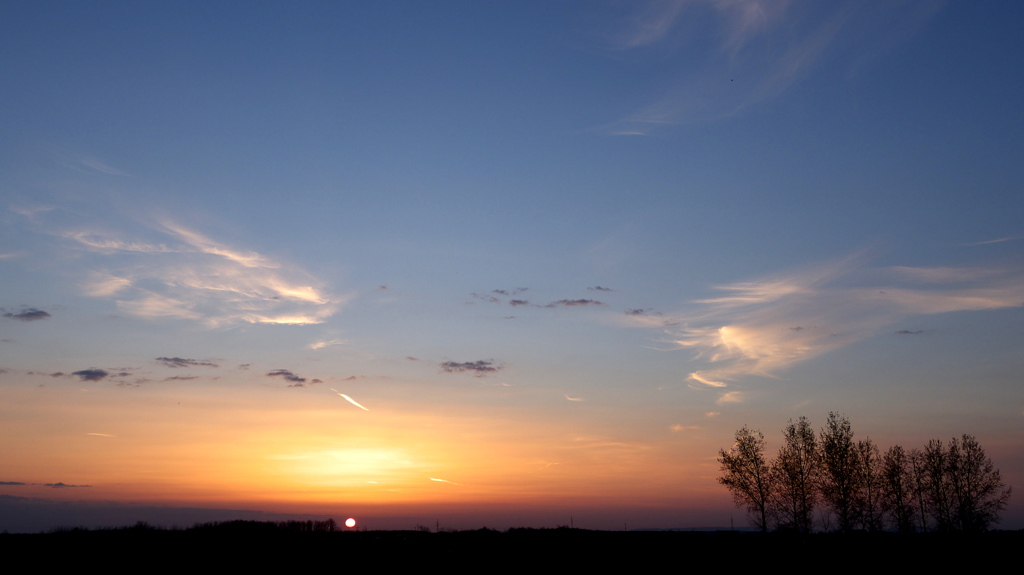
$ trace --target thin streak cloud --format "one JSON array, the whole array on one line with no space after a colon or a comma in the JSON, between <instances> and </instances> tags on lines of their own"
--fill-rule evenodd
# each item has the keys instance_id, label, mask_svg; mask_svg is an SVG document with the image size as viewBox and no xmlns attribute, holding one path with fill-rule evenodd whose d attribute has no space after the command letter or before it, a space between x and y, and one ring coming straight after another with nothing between
<instances>
[{"instance_id":1,"label":"thin streak cloud","mask_svg":"<svg viewBox=\"0 0 1024 575\"><path fill-rule=\"evenodd\" d=\"M615 39L615 43L621 49L627 49L645 46L661 41L671 30L687 4L687 0L656 0L635 3L635 10L627 20L623 30L621 30Z\"/></svg>"},{"instance_id":2,"label":"thin streak cloud","mask_svg":"<svg viewBox=\"0 0 1024 575\"><path fill-rule=\"evenodd\" d=\"M333 388L330 389L335 392L335 393L353 405L365 411L369 411L369 409L359 403L346 394L339 392Z\"/></svg>"},{"instance_id":3,"label":"thin streak cloud","mask_svg":"<svg viewBox=\"0 0 1024 575\"><path fill-rule=\"evenodd\" d=\"M991 240L981 241L973 243L966 244L964 245L971 246L976 246L992 244L999 243L1016 240L1021 238L1021 236L1008 236L1004 237Z\"/></svg>"},{"instance_id":4,"label":"thin streak cloud","mask_svg":"<svg viewBox=\"0 0 1024 575\"><path fill-rule=\"evenodd\" d=\"M324 340L311 343L308 347L311 349L316 350L322 349L329 346L340 345L347 345L349 341L340 339L333 339L329 340Z\"/></svg>"}]
</instances>

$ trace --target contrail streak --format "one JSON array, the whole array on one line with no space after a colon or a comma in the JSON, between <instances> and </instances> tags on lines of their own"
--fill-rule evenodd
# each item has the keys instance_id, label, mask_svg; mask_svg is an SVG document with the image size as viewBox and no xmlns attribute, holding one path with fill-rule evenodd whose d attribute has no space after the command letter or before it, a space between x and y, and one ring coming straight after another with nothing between
<instances>
[{"instance_id":1,"label":"contrail streak","mask_svg":"<svg viewBox=\"0 0 1024 575\"><path fill-rule=\"evenodd\" d=\"M332 388L330 389L349 402L357 407L366 411L369 411L369 409L365 407L347 395L343 393L339 392L336 389Z\"/></svg>"},{"instance_id":2,"label":"contrail streak","mask_svg":"<svg viewBox=\"0 0 1024 575\"><path fill-rule=\"evenodd\" d=\"M454 485L459 485L461 486L462 484L450 481L444 479L434 478L430 477L432 478L429 478L431 481L448 483Z\"/></svg>"}]
</instances>

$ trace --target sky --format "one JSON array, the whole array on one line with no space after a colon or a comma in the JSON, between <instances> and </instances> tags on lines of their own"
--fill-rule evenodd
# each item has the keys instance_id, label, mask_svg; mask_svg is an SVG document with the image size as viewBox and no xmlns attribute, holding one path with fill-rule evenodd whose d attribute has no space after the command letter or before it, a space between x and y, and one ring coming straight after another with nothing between
<instances>
[{"instance_id":1,"label":"sky","mask_svg":"<svg viewBox=\"0 0 1024 575\"><path fill-rule=\"evenodd\" d=\"M819 430L831 410L850 417L856 437L908 449L966 433L976 436L1016 494L1024 488L1024 40L1024 4L1016 2L675 0L566 2L4 2L0 14L0 528L15 531L136 522L185 525L210 519L353 516L368 528L588 527L600 529L729 526L747 521L718 482L716 455L744 424L763 431L774 454L787 421L806 415ZM1024 505L1014 498L1001 526L1024 529Z\"/></svg>"}]
</instances>

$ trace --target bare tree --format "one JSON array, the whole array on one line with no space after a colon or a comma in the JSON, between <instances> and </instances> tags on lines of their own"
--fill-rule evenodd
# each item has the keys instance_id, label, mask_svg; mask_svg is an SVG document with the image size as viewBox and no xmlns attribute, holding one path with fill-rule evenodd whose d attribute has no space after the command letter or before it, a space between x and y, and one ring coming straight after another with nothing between
<instances>
[{"instance_id":1,"label":"bare tree","mask_svg":"<svg viewBox=\"0 0 1024 575\"><path fill-rule=\"evenodd\" d=\"M947 476L951 506L951 521L953 529L970 532L978 532L987 530L989 526L999 521L998 515L1007 505L1012 488L1005 486L997 469L973 436L964 434L959 441L955 438L950 442L947 454Z\"/></svg>"},{"instance_id":2,"label":"bare tree","mask_svg":"<svg viewBox=\"0 0 1024 575\"><path fill-rule=\"evenodd\" d=\"M892 525L899 533L909 533L914 531L916 507L914 499L914 479L911 461L901 446L897 445L889 448L883 457L881 481L886 513L890 516Z\"/></svg>"},{"instance_id":3,"label":"bare tree","mask_svg":"<svg viewBox=\"0 0 1024 575\"><path fill-rule=\"evenodd\" d=\"M924 471L924 479L923 492L929 514L934 522L935 529L939 531L953 531L952 509L947 476L948 465L947 460L947 453L940 440L930 440L922 454L922 459Z\"/></svg>"},{"instance_id":4,"label":"bare tree","mask_svg":"<svg viewBox=\"0 0 1024 575\"><path fill-rule=\"evenodd\" d=\"M718 460L721 466L721 475L718 479L733 495L737 507L745 507L752 522L763 532L767 532L769 526L770 508L769 504L772 492L770 468L765 458L766 443L761 433L745 426L736 432L734 445L728 451L720 448Z\"/></svg>"},{"instance_id":5,"label":"bare tree","mask_svg":"<svg viewBox=\"0 0 1024 575\"><path fill-rule=\"evenodd\" d=\"M927 492L927 468L925 462L924 452L915 448L910 451L908 456L911 472L913 484L912 486L913 494L920 519L920 528L922 532L928 531L927 514L928 507Z\"/></svg>"},{"instance_id":6,"label":"bare tree","mask_svg":"<svg viewBox=\"0 0 1024 575\"><path fill-rule=\"evenodd\" d=\"M858 489L857 505L862 528L868 531L878 531L882 529L883 502L881 482L881 457L878 447L868 438L857 443L858 477L857 485Z\"/></svg>"},{"instance_id":7,"label":"bare tree","mask_svg":"<svg viewBox=\"0 0 1024 575\"><path fill-rule=\"evenodd\" d=\"M882 530L887 516L893 528L904 533L920 530L980 532L997 523L1011 496L1011 490L1003 481L999 472L973 436L965 434L945 445L940 440L931 440L924 448L906 452L899 445L891 447L883 456L870 438L854 443L851 425L847 418L832 411L818 441L806 416L790 422L784 430L784 440L777 457L769 462L765 458L766 444L762 434L745 426L736 432L734 445L728 450L720 449L718 458L722 474L717 480L730 490L738 507L745 507L752 522L765 532L772 522L780 528L808 534L813 528L814 513L819 497L825 502L820 520L823 529L830 529L832 517L838 519L838 529L847 532L857 528L873 531Z\"/></svg>"},{"instance_id":8,"label":"bare tree","mask_svg":"<svg viewBox=\"0 0 1024 575\"><path fill-rule=\"evenodd\" d=\"M779 515L780 527L789 528L801 533L809 533L813 525L813 513L818 495L818 485L819 455L814 431L806 417L801 417L795 424L791 419L784 431L784 443L772 467L772 473L774 488L773 507Z\"/></svg>"},{"instance_id":9,"label":"bare tree","mask_svg":"<svg viewBox=\"0 0 1024 575\"><path fill-rule=\"evenodd\" d=\"M821 496L827 506L835 515L838 521L838 530L846 532L853 530L855 515L855 498L857 494L859 477L857 452L849 419L834 412L830 412L825 428L821 432L820 438L821 450L820 488Z\"/></svg>"}]
</instances>

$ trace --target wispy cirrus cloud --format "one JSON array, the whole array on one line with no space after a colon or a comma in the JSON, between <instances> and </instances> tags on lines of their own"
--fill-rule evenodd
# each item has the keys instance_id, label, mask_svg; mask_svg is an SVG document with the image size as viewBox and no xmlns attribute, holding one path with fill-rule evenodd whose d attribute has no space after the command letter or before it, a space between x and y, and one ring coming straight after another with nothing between
<instances>
[{"instance_id":1,"label":"wispy cirrus cloud","mask_svg":"<svg viewBox=\"0 0 1024 575\"><path fill-rule=\"evenodd\" d=\"M67 151L53 150L52 157L57 163L67 168L82 172L96 172L107 175L124 176L129 176L129 174L112 166L92 155Z\"/></svg>"},{"instance_id":2,"label":"wispy cirrus cloud","mask_svg":"<svg viewBox=\"0 0 1024 575\"><path fill-rule=\"evenodd\" d=\"M110 256L106 266L102 259L82 286L86 294L94 297L114 299L121 310L133 315L150 319L171 318L200 321L213 328L241 323L287 324L299 325L320 323L335 313L343 303L343 299L330 295L309 275L254 252L233 248L173 222L164 221L156 229L168 240L161 242L126 240L106 232L79 230L60 234L81 248L102 256Z\"/></svg>"},{"instance_id":3,"label":"wispy cirrus cloud","mask_svg":"<svg viewBox=\"0 0 1024 575\"><path fill-rule=\"evenodd\" d=\"M724 389L740 378L748 375L773 376L797 364L877 334L890 333L893 325L915 316L964 311L979 311L1024 306L1024 271L1017 269L981 268L915 267L865 268L857 257L760 280L719 286L720 296L694 301L694 309L677 317L678 325L668 329L675 347L697 351L694 361L707 366L691 373L688 378L696 385ZM742 395L728 391L719 401L723 403L741 401ZM920 331L899 330L898 334L916 334Z\"/></svg>"},{"instance_id":4,"label":"wispy cirrus cloud","mask_svg":"<svg viewBox=\"0 0 1024 575\"><path fill-rule=\"evenodd\" d=\"M761 101L778 96L826 62L842 64L844 71L854 70L917 32L941 7L941 0L925 1L897 0L879 3L839 1L823 3L786 0L652 0L627 4L629 13L614 20L620 23L619 33L612 36L612 46L618 54L624 51L640 52L665 47L657 56L670 81L662 94L652 94L651 103L602 128L609 133L623 135L646 135L660 126L707 121L727 117Z\"/></svg>"}]
</instances>

